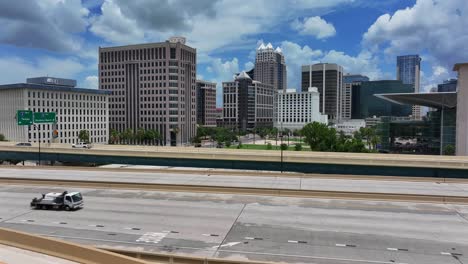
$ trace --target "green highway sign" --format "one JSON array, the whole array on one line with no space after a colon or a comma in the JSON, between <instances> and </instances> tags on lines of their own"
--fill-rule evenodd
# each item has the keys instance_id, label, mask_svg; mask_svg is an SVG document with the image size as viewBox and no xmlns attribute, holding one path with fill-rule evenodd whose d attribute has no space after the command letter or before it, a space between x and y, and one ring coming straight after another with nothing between
<instances>
[{"instance_id":1,"label":"green highway sign","mask_svg":"<svg viewBox=\"0 0 468 264\"><path fill-rule=\"evenodd\" d=\"M56 123L56 113L54 112L34 112L34 123Z\"/></svg>"},{"instance_id":2,"label":"green highway sign","mask_svg":"<svg viewBox=\"0 0 468 264\"><path fill-rule=\"evenodd\" d=\"M24 125L32 125L33 123L33 112L29 110L18 110L17 113L17 124L21 126Z\"/></svg>"}]
</instances>

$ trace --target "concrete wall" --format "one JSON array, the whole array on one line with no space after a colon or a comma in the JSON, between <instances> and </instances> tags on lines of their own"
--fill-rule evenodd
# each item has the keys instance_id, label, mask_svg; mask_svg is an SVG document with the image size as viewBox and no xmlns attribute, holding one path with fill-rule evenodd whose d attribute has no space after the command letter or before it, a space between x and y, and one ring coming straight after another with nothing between
<instances>
[{"instance_id":1,"label":"concrete wall","mask_svg":"<svg viewBox=\"0 0 468 264\"><path fill-rule=\"evenodd\" d=\"M17 110L26 110L27 108L25 100L25 89L9 89L7 90L0 90L0 134L3 134L7 140L11 141L22 142L27 142L27 134L28 126L18 126L15 118Z\"/></svg>"},{"instance_id":2,"label":"concrete wall","mask_svg":"<svg viewBox=\"0 0 468 264\"><path fill-rule=\"evenodd\" d=\"M456 140L456 156L468 156L468 63L454 65L455 66L454 70L458 71L457 100Z\"/></svg>"}]
</instances>

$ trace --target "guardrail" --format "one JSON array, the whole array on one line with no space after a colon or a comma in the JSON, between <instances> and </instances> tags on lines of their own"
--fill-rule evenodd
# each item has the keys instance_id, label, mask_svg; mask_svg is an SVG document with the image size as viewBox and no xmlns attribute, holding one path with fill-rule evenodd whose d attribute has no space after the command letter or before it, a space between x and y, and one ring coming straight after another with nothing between
<instances>
[{"instance_id":1,"label":"guardrail","mask_svg":"<svg viewBox=\"0 0 468 264\"><path fill-rule=\"evenodd\" d=\"M431 195L423 194L386 193L368 192L333 191L315 190L304 190L292 189L270 188L244 187L210 186L208 185L170 184L148 183L115 182L107 181L95 181L67 180L63 179L59 180L52 179L16 178L0 177L0 183L7 184L33 185L52 186L68 186L88 188L132 189L154 191L193 192L205 193L249 195L256 195L290 197L313 198L342 199L384 200L393 201L404 201L434 203L453 203L457 204L464 203L468 203L468 196L463 196Z\"/></svg>"},{"instance_id":2,"label":"guardrail","mask_svg":"<svg viewBox=\"0 0 468 264\"><path fill-rule=\"evenodd\" d=\"M88 246L80 245L70 242L34 235L10 229L0 228L0 244L2 244L35 252L73 261L78 263L89 264L148 264L146 261L104 250Z\"/></svg>"}]
</instances>

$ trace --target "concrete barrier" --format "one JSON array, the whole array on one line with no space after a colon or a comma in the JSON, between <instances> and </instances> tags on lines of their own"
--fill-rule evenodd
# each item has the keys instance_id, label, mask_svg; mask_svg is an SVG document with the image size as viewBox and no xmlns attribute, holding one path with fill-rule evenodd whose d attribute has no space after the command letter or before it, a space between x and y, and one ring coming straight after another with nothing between
<instances>
[{"instance_id":1,"label":"concrete barrier","mask_svg":"<svg viewBox=\"0 0 468 264\"><path fill-rule=\"evenodd\" d=\"M2 244L27 250L36 252L76 262L86 264L149 264L145 261L140 259L133 258L112 252L88 246L80 245L74 243L30 234L18 231L2 228L0 228L0 244Z\"/></svg>"},{"instance_id":2,"label":"concrete barrier","mask_svg":"<svg viewBox=\"0 0 468 264\"><path fill-rule=\"evenodd\" d=\"M212 258L198 257L186 256L170 254L157 253L141 252L124 250L120 249L110 248L100 248L106 250L120 254L144 260L148 262L157 263L185 264L273 264L273 263L277 264L280 262L266 262L256 261L236 260L228 259Z\"/></svg>"}]
</instances>

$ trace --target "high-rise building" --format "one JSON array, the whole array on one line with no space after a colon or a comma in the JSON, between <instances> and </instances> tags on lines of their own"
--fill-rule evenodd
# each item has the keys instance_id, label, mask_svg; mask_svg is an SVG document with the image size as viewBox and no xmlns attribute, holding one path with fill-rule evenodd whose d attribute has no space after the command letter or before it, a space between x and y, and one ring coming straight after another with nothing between
<instances>
[{"instance_id":1,"label":"high-rise building","mask_svg":"<svg viewBox=\"0 0 468 264\"><path fill-rule=\"evenodd\" d=\"M316 87L310 87L307 92L298 92L294 89L287 89L285 93L282 89L275 94L274 107L274 115L273 126L277 128L286 128L291 130L302 129L307 123L318 122L328 124L327 116L320 113L319 106L320 97Z\"/></svg>"},{"instance_id":2,"label":"high-rise building","mask_svg":"<svg viewBox=\"0 0 468 264\"><path fill-rule=\"evenodd\" d=\"M200 126L215 127L216 125L216 120L217 116L216 107L216 83L209 82L201 80L196 80L197 90L197 124L202 125Z\"/></svg>"},{"instance_id":3,"label":"high-rise building","mask_svg":"<svg viewBox=\"0 0 468 264\"><path fill-rule=\"evenodd\" d=\"M457 79L450 79L445 81L441 84L438 84L437 91L438 92L455 92L457 87Z\"/></svg>"},{"instance_id":4,"label":"high-rise building","mask_svg":"<svg viewBox=\"0 0 468 264\"><path fill-rule=\"evenodd\" d=\"M99 89L113 92L110 98L110 128L122 132L128 129L135 131L140 128L157 130L162 136L162 143L166 145L176 145L189 143L196 133L196 49L185 45L185 38L179 37L174 37L165 42L133 45L115 47L99 48Z\"/></svg>"},{"instance_id":5,"label":"high-rise building","mask_svg":"<svg viewBox=\"0 0 468 264\"><path fill-rule=\"evenodd\" d=\"M270 42L266 46L262 43L257 50L256 54L256 58L254 71L249 71L255 76L250 76L251 78L260 82L264 84L272 85L275 90L287 90L287 72L284 55L283 55L282 51L278 46L275 50Z\"/></svg>"},{"instance_id":6,"label":"high-rise building","mask_svg":"<svg viewBox=\"0 0 468 264\"><path fill-rule=\"evenodd\" d=\"M400 81L394 80L382 80L378 81L371 81L359 83L352 86L352 119L364 119L372 117L391 116L396 116L401 117L411 115L411 107L409 106L392 103L388 101L375 96L375 94L400 93L411 93L413 90L413 86L409 84L404 84Z\"/></svg>"},{"instance_id":7,"label":"high-rise building","mask_svg":"<svg viewBox=\"0 0 468 264\"><path fill-rule=\"evenodd\" d=\"M108 99L111 92L93 89L75 88L76 81L51 77L29 78L26 83L0 85L0 133L4 134L7 140L19 142L46 143L57 143L72 144L81 141L78 137L81 130L89 131L90 143L107 144L109 139L109 116ZM52 123L18 126L16 118L17 110L29 110L37 113L44 112L56 112L56 123Z\"/></svg>"},{"instance_id":8,"label":"high-rise building","mask_svg":"<svg viewBox=\"0 0 468 264\"><path fill-rule=\"evenodd\" d=\"M339 122L352 119L351 118L352 108L352 90L353 86L355 86L359 85L363 82L369 81L369 77L361 75L354 74L356 75L347 74L343 76L343 87L342 91L341 102L339 110Z\"/></svg>"},{"instance_id":9,"label":"high-rise building","mask_svg":"<svg viewBox=\"0 0 468 264\"><path fill-rule=\"evenodd\" d=\"M404 56L397 56L397 80L403 81L403 84L409 84L413 86L413 93L419 93L420 89L420 69L421 59L419 55L406 55ZM412 112L413 118L419 120L421 119L421 110L420 106L412 106Z\"/></svg>"},{"instance_id":10,"label":"high-rise building","mask_svg":"<svg viewBox=\"0 0 468 264\"><path fill-rule=\"evenodd\" d=\"M272 85L264 84L258 81L252 80L246 72L242 72L231 82L223 82L223 126L244 130L249 130L257 127L272 127L273 123L273 102L275 90Z\"/></svg>"},{"instance_id":11,"label":"high-rise building","mask_svg":"<svg viewBox=\"0 0 468 264\"><path fill-rule=\"evenodd\" d=\"M309 87L317 87L320 94L320 112L327 115L329 120L337 120L340 116L340 107L342 99L343 81L343 67L337 64L319 63L320 64L308 65L303 65L302 68L302 82L301 80L302 91L307 91Z\"/></svg>"}]
</instances>

